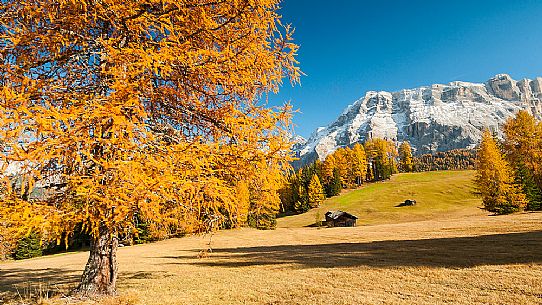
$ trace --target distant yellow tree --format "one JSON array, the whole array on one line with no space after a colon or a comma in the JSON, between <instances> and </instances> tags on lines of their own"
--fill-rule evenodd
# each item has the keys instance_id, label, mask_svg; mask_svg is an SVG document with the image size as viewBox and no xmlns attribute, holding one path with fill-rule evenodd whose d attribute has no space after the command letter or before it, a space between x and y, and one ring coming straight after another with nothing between
<instances>
[{"instance_id":1,"label":"distant yellow tree","mask_svg":"<svg viewBox=\"0 0 542 305\"><path fill-rule=\"evenodd\" d=\"M505 135L504 148L508 159L515 171L517 180L521 183L524 191L529 201L528 208L532 210L538 210L542 209L542 122L537 122L533 116L525 111L519 111L515 117L508 120L503 127Z\"/></svg>"},{"instance_id":2,"label":"distant yellow tree","mask_svg":"<svg viewBox=\"0 0 542 305\"><path fill-rule=\"evenodd\" d=\"M335 158L333 154L329 154L325 159L322 166L322 175L324 179L324 184L330 184L333 180L334 170L336 167L336 162Z\"/></svg>"},{"instance_id":3,"label":"distant yellow tree","mask_svg":"<svg viewBox=\"0 0 542 305\"><path fill-rule=\"evenodd\" d=\"M367 172L367 157L365 151L363 147L360 143L356 143L352 148L352 175L354 179L354 184L358 186L362 184L366 178Z\"/></svg>"},{"instance_id":4,"label":"distant yellow tree","mask_svg":"<svg viewBox=\"0 0 542 305\"><path fill-rule=\"evenodd\" d=\"M412 150L410 145L407 141L403 141L400 146L399 149L399 170L403 172L412 172L413 170L413 163Z\"/></svg>"},{"instance_id":5,"label":"distant yellow tree","mask_svg":"<svg viewBox=\"0 0 542 305\"><path fill-rule=\"evenodd\" d=\"M519 111L514 118L510 118L503 127L506 138L505 139L505 148L513 161L518 163L522 163L528 166L532 171L537 173L542 171L542 123L536 121L532 115L525 111Z\"/></svg>"},{"instance_id":6,"label":"distant yellow tree","mask_svg":"<svg viewBox=\"0 0 542 305\"><path fill-rule=\"evenodd\" d=\"M346 170L347 168L346 174L344 178L345 183L345 187L349 188L353 188L357 185L356 180L356 174L355 172L357 163L356 158L356 156L353 150L349 148L345 148Z\"/></svg>"},{"instance_id":7,"label":"distant yellow tree","mask_svg":"<svg viewBox=\"0 0 542 305\"><path fill-rule=\"evenodd\" d=\"M398 155L396 147L394 143L388 140L378 138L374 138L365 142L365 150L367 155L367 159L371 167L370 172L374 180L380 180L389 179L391 175L397 172L397 164L396 159Z\"/></svg>"},{"instance_id":8,"label":"distant yellow tree","mask_svg":"<svg viewBox=\"0 0 542 305\"><path fill-rule=\"evenodd\" d=\"M323 202L325 198L324 191L317 175L313 175L310 181L310 183L307 190L308 202L311 208L319 207L322 202Z\"/></svg>"},{"instance_id":9,"label":"distant yellow tree","mask_svg":"<svg viewBox=\"0 0 542 305\"><path fill-rule=\"evenodd\" d=\"M482 141L478 150L477 165L477 171L475 179L476 186L482 197L483 203L486 210L500 214L505 214L521 210L526 206L526 199L518 185L514 183L514 174L508 163L503 157L493 137L488 130L484 130Z\"/></svg>"},{"instance_id":10,"label":"distant yellow tree","mask_svg":"<svg viewBox=\"0 0 542 305\"><path fill-rule=\"evenodd\" d=\"M277 206L274 172L289 160L287 132L290 109L270 109L257 103L261 96L278 89L285 76L296 82L299 74L295 59L297 46L291 43L291 29L280 24L279 0L204 1L186 0L138 1L132 0L90 1L8 0L0 2L0 136L3 141L2 166L17 165L16 177L4 176L0 201L0 221L15 229L10 234L21 236L37 230L44 239L65 239L80 223L92 236L90 255L77 293L115 293L117 273L116 253L119 235L135 234L134 217L144 220L156 235L167 236L171 229L192 232L215 228L230 215L238 215L235 182L244 179L251 182L254 200L262 200L256 210L270 212ZM44 194L36 198L30 195L37 184L44 188ZM271 177L265 172L272 167Z\"/></svg>"},{"instance_id":11,"label":"distant yellow tree","mask_svg":"<svg viewBox=\"0 0 542 305\"><path fill-rule=\"evenodd\" d=\"M347 188L348 186L348 175L350 170L349 165L348 158L348 154L349 148L338 148L333 154L333 155L335 159L335 166L338 170L340 177L342 188Z\"/></svg>"}]
</instances>

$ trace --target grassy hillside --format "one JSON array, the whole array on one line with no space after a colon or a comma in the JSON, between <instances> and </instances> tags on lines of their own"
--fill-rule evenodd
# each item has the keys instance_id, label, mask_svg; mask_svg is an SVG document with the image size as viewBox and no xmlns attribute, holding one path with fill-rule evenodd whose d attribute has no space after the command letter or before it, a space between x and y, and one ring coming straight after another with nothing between
<instances>
[{"instance_id":1,"label":"grassy hillside","mask_svg":"<svg viewBox=\"0 0 542 305\"><path fill-rule=\"evenodd\" d=\"M481 200L473 194L473 183L474 171L438 171L432 172L397 174L388 181L368 184L357 190L347 191L339 196L327 199L321 207L300 215L290 216L279 219L278 227L301 227L315 224L317 216L323 219L325 212L338 209L352 213L359 217L358 225L367 225L404 222L441 218L458 217L483 214L484 212L480 210ZM406 199L413 199L417 201L417 205L412 207L395 207Z\"/></svg>"}]
</instances>

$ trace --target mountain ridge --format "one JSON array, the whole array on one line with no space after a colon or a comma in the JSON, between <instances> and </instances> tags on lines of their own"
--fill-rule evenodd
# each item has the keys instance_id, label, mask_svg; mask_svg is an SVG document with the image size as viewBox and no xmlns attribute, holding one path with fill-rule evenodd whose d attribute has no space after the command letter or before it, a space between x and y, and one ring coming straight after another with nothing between
<instances>
[{"instance_id":1,"label":"mountain ridge","mask_svg":"<svg viewBox=\"0 0 542 305\"><path fill-rule=\"evenodd\" d=\"M447 84L436 84L392 92L384 91L368 91L364 96L345 108L338 118L325 127L318 127L307 140L296 136L294 149L299 160L295 163L303 164L318 158L323 159L338 148L352 145L370 138L383 138L398 142L406 140L410 142L415 152L421 154L463 148L473 148L478 144L483 129L487 128L501 136L499 128L506 120L520 110L527 110L539 120L542 120L542 78L514 80L507 74L498 74L484 83L454 81Z\"/></svg>"}]
</instances>

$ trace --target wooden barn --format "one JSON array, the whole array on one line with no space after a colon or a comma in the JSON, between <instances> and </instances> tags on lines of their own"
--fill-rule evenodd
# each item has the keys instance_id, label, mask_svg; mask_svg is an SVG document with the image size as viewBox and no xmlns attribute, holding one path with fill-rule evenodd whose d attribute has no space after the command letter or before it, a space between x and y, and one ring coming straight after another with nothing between
<instances>
[{"instance_id":1,"label":"wooden barn","mask_svg":"<svg viewBox=\"0 0 542 305\"><path fill-rule=\"evenodd\" d=\"M408 200L406 200L395 207L413 206L417 205L416 204L416 200L406 199Z\"/></svg>"},{"instance_id":2,"label":"wooden barn","mask_svg":"<svg viewBox=\"0 0 542 305\"><path fill-rule=\"evenodd\" d=\"M358 217L356 216L343 211L337 210L339 211L328 211L325 215L326 221L326 225L329 227L355 227Z\"/></svg>"}]
</instances>

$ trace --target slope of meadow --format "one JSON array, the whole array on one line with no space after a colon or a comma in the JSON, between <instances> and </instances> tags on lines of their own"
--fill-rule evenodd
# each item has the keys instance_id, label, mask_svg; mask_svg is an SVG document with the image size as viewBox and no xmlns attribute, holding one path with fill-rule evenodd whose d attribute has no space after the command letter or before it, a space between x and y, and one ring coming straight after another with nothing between
<instances>
[{"instance_id":1,"label":"slope of meadow","mask_svg":"<svg viewBox=\"0 0 542 305\"><path fill-rule=\"evenodd\" d=\"M344 210L359 217L358 226L379 224L404 222L485 214L480 208L481 204L481 199L473 194L473 185L474 171L436 171L432 172L395 174L389 181L367 184L356 190L345 191L342 195L327 199L320 208L314 209L304 214L284 217L278 220L278 227L300 227L312 225L319 219L323 219L326 211L333 210ZM406 199L413 199L417 200L417 205L412 207L395 207Z\"/></svg>"},{"instance_id":2,"label":"slope of meadow","mask_svg":"<svg viewBox=\"0 0 542 305\"><path fill-rule=\"evenodd\" d=\"M118 289L124 304L404 304L542 304L542 213L522 213L505 216L489 216L478 209L479 201L470 195L469 187L461 184L471 179L472 172L398 175L393 180L348 193L327 202L327 206L335 205L353 210L374 223L379 223L378 215L386 215L385 223L347 228L318 228L312 227L280 228L270 231L243 229L217 232L213 237L212 252L207 258L197 258L199 251L207 247L209 236L195 236L118 249L119 271ZM14 303L30 291L52 292L60 295L76 285L89 254L81 252L0 264L0 302ZM411 209L388 208L383 202L395 203L403 199L404 193L420 201L418 212ZM75 301L56 298L43 304L79 304ZM374 212L363 214L371 198L378 199ZM292 218L283 218L281 226L287 221L302 226L303 221ZM107 304L122 304L115 300Z\"/></svg>"}]
</instances>

